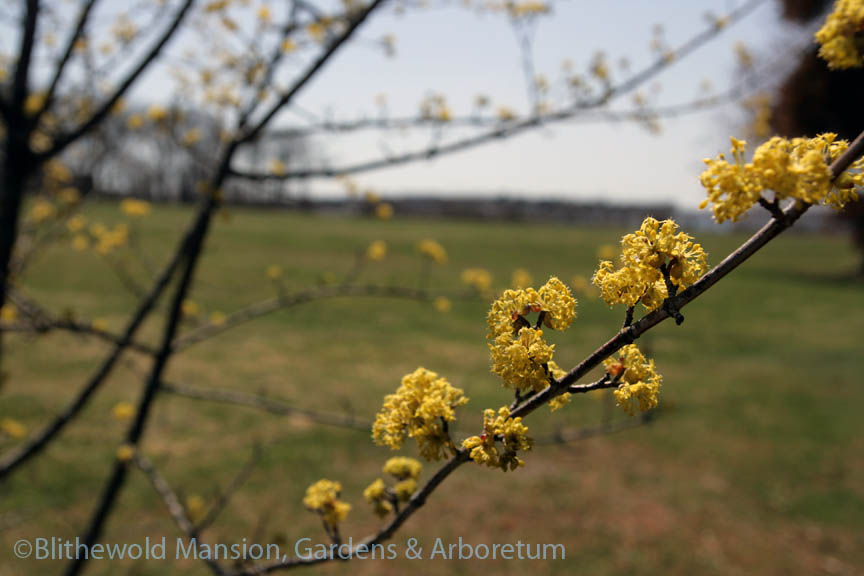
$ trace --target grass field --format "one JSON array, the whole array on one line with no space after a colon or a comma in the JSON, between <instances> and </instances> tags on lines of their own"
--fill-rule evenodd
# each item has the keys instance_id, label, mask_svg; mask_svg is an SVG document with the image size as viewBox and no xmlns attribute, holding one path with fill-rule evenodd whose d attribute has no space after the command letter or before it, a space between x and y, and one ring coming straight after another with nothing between
<instances>
[{"instance_id":1,"label":"grass field","mask_svg":"<svg viewBox=\"0 0 864 576\"><path fill-rule=\"evenodd\" d=\"M438 536L446 542L564 544L567 560L425 560L360 561L304 570L330 574L553 574L628 575L759 574L864 574L864 385L864 286L848 279L857 259L844 237L783 236L687 309L684 325L663 324L642 340L665 378L660 408L650 425L568 444L536 446L523 470L506 474L468 464L447 481L397 536L397 545L414 536L428 551ZM254 321L188 349L169 364L168 381L267 394L305 408L338 412L348 407L361 418L373 418L383 396L396 388L402 375L421 365L444 375L472 399L461 411L457 435L478 430L482 408L503 406L511 399L489 371L485 338L486 301L457 299L450 314L438 313L430 303L367 297L313 302ZM234 210L215 224L192 296L204 313L228 312L274 294L264 270L273 263L284 267L286 289L303 287L351 269L355 253L377 238L389 242L389 258L364 270L359 281L416 285L420 264L414 245L427 236L438 240L449 250L449 263L432 271L432 289L457 290L462 268L486 266L503 288L515 267L527 268L539 284L551 273L565 278L594 272L597 245L617 242L622 231L504 223L347 220L252 210ZM355 506L342 532L359 538L380 525L361 496L392 452L373 445L367 433L317 425L298 417L279 417L247 409L163 395L158 401L142 447L182 496L199 495L209 502L247 461L256 442L264 448L263 460L207 536L211 542L283 542L289 552L300 537L325 538L316 517L300 503L307 485L324 476L344 483L344 497ZM0 517L13 524L0 531L0 575L58 574L60 562L17 560L10 551L18 538L75 537L87 521L125 426L110 417L115 402L137 400L148 361L131 352L83 414L48 451L0 486ZM0 414L36 428L69 401L109 347L101 341L54 332L41 338L7 336L7 383L0 394ZM19 284L57 314L69 309L82 318L100 318L119 331L135 302L99 257L61 244L42 254ZM144 477L136 472L131 478L107 527L106 542L141 542L145 536L180 535ZM597 300L582 300L574 327L556 338L558 364L571 366L617 331L623 316ZM163 263L191 216L186 209L159 207L138 228L146 254L154 263ZM535 436L599 423L607 405L601 397L580 397L560 412L537 411L527 422ZM88 574L208 574L202 563L164 561L92 562ZM713 265L740 242L741 236L700 236ZM98 203L87 210L91 219L120 220L117 206ZM141 337L155 344L161 324L153 319ZM12 440L0 437L0 451L12 447Z\"/></svg>"}]
</instances>

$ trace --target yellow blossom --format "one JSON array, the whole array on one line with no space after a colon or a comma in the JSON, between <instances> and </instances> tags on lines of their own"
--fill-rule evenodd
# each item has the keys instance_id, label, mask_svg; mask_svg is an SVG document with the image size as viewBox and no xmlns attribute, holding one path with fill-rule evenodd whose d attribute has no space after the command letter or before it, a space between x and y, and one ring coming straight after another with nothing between
<instances>
[{"instance_id":1,"label":"yellow blossom","mask_svg":"<svg viewBox=\"0 0 864 576\"><path fill-rule=\"evenodd\" d=\"M144 121L141 115L137 114L131 114L127 119L127 127L132 130L139 128L143 125Z\"/></svg>"},{"instance_id":2,"label":"yellow blossom","mask_svg":"<svg viewBox=\"0 0 864 576\"><path fill-rule=\"evenodd\" d=\"M746 69L750 69L753 67L754 61L752 54L745 44L739 41L734 46L736 58L740 67Z\"/></svg>"},{"instance_id":3,"label":"yellow blossom","mask_svg":"<svg viewBox=\"0 0 864 576\"><path fill-rule=\"evenodd\" d=\"M214 326L223 326L226 322L227 318L225 314L220 311L215 311L210 314L209 319L209 323Z\"/></svg>"},{"instance_id":4,"label":"yellow blossom","mask_svg":"<svg viewBox=\"0 0 864 576\"><path fill-rule=\"evenodd\" d=\"M443 264L447 262L447 253L443 246L435 240L429 239L424 239L417 244L417 249L421 254L437 264Z\"/></svg>"},{"instance_id":5,"label":"yellow blossom","mask_svg":"<svg viewBox=\"0 0 864 576\"><path fill-rule=\"evenodd\" d=\"M551 400L549 402L550 411L553 412L562 408L571 401L571 394L566 392L555 397ZM559 380L566 375L566 371L562 369L553 361L548 361L548 369L551 376L557 380Z\"/></svg>"},{"instance_id":6,"label":"yellow blossom","mask_svg":"<svg viewBox=\"0 0 864 576\"><path fill-rule=\"evenodd\" d=\"M522 289L530 287L533 283L533 278L529 271L523 268L517 268L512 275L511 285L515 288Z\"/></svg>"},{"instance_id":7,"label":"yellow blossom","mask_svg":"<svg viewBox=\"0 0 864 576\"><path fill-rule=\"evenodd\" d=\"M57 212L56 206L49 201L42 198L38 198L34 202L30 209L28 216L29 220L35 223L42 223L54 217Z\"/></svg>"},{"instance_id":8,"label":"yellow blossom","mask_svg":"<svg viewBox=\"0 0 864 576\"><path fill-rule=\"evenodd\" d=\"M270 171L273 175L278 176L284 176L287 172L287 167L284 163L277 159L273 159L270 163Z\"/></svg>"},{"instance_id":9,"label":"yellow blossom","mask_svg":"<svg viewBox=\"0 0 864 576\"><path fill-rule=\"evenodd\" d=\"M455 421L455 408L465 404L468 400L461 389L455 388L444 378L435 373L421 367L403 378L400 386L394 394L387 395L373 425L373 439L379 445L385 445L395 450L401 447L406 437L414 438L417 442L422 456L429 461L444 459L453 445L444 423Z\"/></svg>"},{"instance_id":10,"label":"yellow blossom","mask_svg":"<svg viewBox=\"0 0 864 576\"><path fill-rule=\"evenodd\" d=\"M490 409L484 410L484 431L482 435L469 437L463 441L462 447L469 452L470 458L479 464L500 469L504 471L513 470L525 464L516 454L520 451L529 451L532 447L532 439L527 436L528 428L522 424L522 417L512 418L508 407L501 407L496 415L494 410Z\"/></svg>"},{"instance_id":11,"label":"yellow blossom","mask_svg":"<svg viewBox=\"0 0 864 576\"><path fill-rule=\"evenodd\" d=\"M20 422L11 418L0 419L0 432L1 432L14 439L20 439L25 437L27 433L26 427Z\"/></svg>"},{"instance_id":12,"label":"yellow blossom","mask_svg":"<svg viewBox=\"0 0 864 576\"><path fill-rule=\"evenodd\" d=\"M462 282L482 294L490 292L492 285L492 275L488 270L481 268L469 268L462 271L461 276Z\"/></svg>"},{"instance_id":13,"label":"yellow blossom","mask_svg":"<svg viewBox=\"0 0 864 576\"><path fill-rule=\"evenodd\" d=\"M497 113L498 119L504 122L508 122L512 121L516 119L517 115L511 108L505 107L498 107Z\"/></svg>"},{"instance_id":14,"label":"yellow blossom","mask_svg":"<svg viewBox=\"0 0 864 576\"><path fill-rule=\"evenodd\" d=\"M306 31L310 38L316 41L321 41L325 39L327 34L327 27L325 23L319 21L309 23L306 27Z\"/></svg>"},{"instance_id":15,"label":"yellow blossom","mask_svg":"<svg viewBox=\"0 0 864 576\"><path fill-rule=\"evenodd\" d=\"M396 497L399 501L406 502L408 501L417 489L417 482L414 478L409 478L394 484L393 491Z\"/></svg>"},{"instance_id":16,"label":"yellow blossom","mask_svg":"<svg viewBox=\"0 0 864 576\"><path fill-rule=\"evenodd\" d=\"M193 146L200 141L202 136L200 130L196 129L189 129L183 136L181 140L182 145L189 147Z\"/></svg>"},{"instance_id":17,"label":"yellow blossom","mask_svg":"<svg viewBox=\"0 0 864 576\"><path fill-rule=\"evenodd\" d=\"M24 103L24 111L27 116L34 116L44 107L46 95L42 92L33 92L28 95Z\"/></svg>"},{"instance_id":18,"label":"yellow blossom","mask_svg":"<svg viewBox=\"0 0 864 576\"><path fill-rule=\"evenodd\" d=\"M339 482L322 479L308 487L303 502L306 508L319 514L328 526L334 527L345 520L351 508L350 504L339 500L342 488Z\"/></svg>"},{"instance_id":19,"label":"yellow blossom","mask_svg":"<svg viewBox=\"0 0 864 576\"><path fill-rule=\"evenodd\" d=\"M127 245L129 234L128 226L124 224L120 224L109 230L104 225L96 224L91 227L91 233L97 238L97 243L95 248L97 252L103 255L109 254L118 248Z\"/></svg>"},{"instance_id":20,"label":"yellow blossom","mask_svg":"<svg viewBox=\"0 0 864 576\"><path fill-rule=\"evenodd\" d=\"M452 303L448 298L441 296L436 297L433 303L436 310L442 313L447 313L451 311L452 307Z\"/></svg>"},{"instance_id":21,"label":"yellow blossom","mask_svg":"<svg viewBox=\"0 0 864 576\"><path fill-rule=\"evenodd\" d=\"M296 43L290 39L286 39L281 43L281 48L282 52L286 53L290 53L296 51L297 47Z\"/></svg>"},{"instance_id":22,"label":"yellow blossom","mask_svg":"<svg viewBox=\"0 0 864 576\"><path fill-rule=\"evenodd\" d=\"M539 291L532 288L517 290L507 290L494 302L487 316L489 331L487 338L493 339L501 335L515 335L520 327L529 325L524 316L532 312L543 313L543 325L555 330L565 330L575 318L575 310L576 302L566 285L553 275Z\"/></svg>"},{"instance_id":23,"label":"yellow blossom","mask_svg":"<svg viewBox=\"0 0 864 576\"><path fill-rule=\"evenodd\" d=\"M67 186L57 191L56 197L60 203L69 206L76 204L80 201L81 195L78 189L71 186Z\"/></svg>"},{"instance_id":24,"label":"yellow blossom","mask_svg":"<svg viewBox=\"0 0 864 576\"><path fill-rule=\"evenodd\" d=\"M815 35L816 41L820 44L819 56L825 60L831 69L843 69L864 66L864 52L861 47L861 32L864 27L864 0L837 0L831 13L820 30Z\"/></svg>"},{"instance_id":25,"label":"yellow blossom","mask_svg":"<svg viewBox=\"0 0 864 576\"><path fill-rule=\"evenodd\" d=\"M182 302L181 309L183 316L189 318L197 317L199 315L200 311L199 305L194 301L189 299L187 299Z\"/></svg>"},{"instance_id":26,"label":"yellow blossom","mask_svg":"<svg viewBox=\"0 0 864 576\"><path fill-rule=\"evenodd\" d=\"M0 321L6 324L10 324L15 322L18 317L18 310L12 303L8 303L0 307Z\"/></svg>"},{"instance_id":27,"label":"yellow blossom","mask_svg":"<svg viewBox=\"0 0 864 576\"><path fill-rule=\"evenodd\" d=\"M188 517L191 522L196 523L200 521L204 516L205 502L204 498L197 494L191 494L186 497L184 505Z\"/></svg>"},{"instance_id":28,"label":"yellow blossom","mask_svg":"<svg viewBox=\"0 0 864 576\"><path fill-rule=\"evenodd\" d=\"M151 206L149 202L132 198L125 198L120 204L121 211L128 216L135 217L143 217L149 215L151 211Z\"/></svg>"},{"instance_id":29,"label":"yellow blossom","mask_svg":"<svg viewBox=\"0 0 864 576\"><path fill-rule=\"evenodd\" d=\"M787 138L773 137L758 147L749 163L745 159L746 142L732 138L733 163L729 163L722 154L715 159L705 159L707 168L699 178L707 193L707 199L700 205L700 210L711 203L715 220L722 222L728 219L735 221L758 202L765 190L772 190L776 199L792 198L812 204L822 203L839 209L859 197L855 190L864 184L864 177L861 173L864 159L858 159L832 185L829 164L848 148L848 142L836 139L836 134L827 133L811 138Z\"/></svg>"},{"instance_id":30,"label":"yellow blossom","mask_svg":"<svg viewBox=\"0 0 864 576\"><path fill-rule=\"evenodd\" d=\"M610 244L603 244L597 248L596 254L598 258L602 260L611 260L615 258L619 255L619 248L614 245Z\"/></svg>"},{"instance_id":31,"label":"yellow blossom","mask_svg":"<svg viewBox=\"0 0 864 576\"><path fill-rule=\"evenodd\" d=\"M393 511L393 504L389 501L390 493L382 478L378 478L364 490L364 498L368 503L373 504L373 510L376 515L383 517Z\"/></svg>"},{"instance_id":32,"label":"yellow blossom","mask_svg":"<svg viewBox=\"0 0 864 576\"><path fill-rule=\"evenodd\" d=\"M616 270L612 261L601 261L592 281L600 290L601 296L608 305L621 304L631 307L641 301L646 308L652 310L660 307L667 296L663 269L668 275L671 283L679 289L685 288L693 283L707 270L706 255L700 244L694 243L689 235L678 231L678 227L673 220L658 221L649 217L644 220L640 229L622 238L622 252L619 259L620 267Z\"/></svg>"},{"instance_id":33,"label":"yellow blossom","mask_svg":"<svg viewBox=\"0 0 864 576\"><path fill-rule=\"evenodd\" d=\"M90 241L88 237L83 234L76 234L73 238L72 245L75 250L79 252L83 252L87 250L90 245Z\"/></svg>"},{"instance_id":34,"label":"yellow blossom","mask_svg":"<svg viewBox=\"0 0 864 576\"><path fill-rule=\"evenodd\" d=\"M394 211L392 204L384 202L378 204L375 208L375 216L380 220L389 220L393 217Z\"/></svg>"},{"instance_id":35,"label":"yellow blossom","mask_svg":"<svg viewBox=\"0 0 864 576\"><path fill-rule=\"evenodd\" d=\"M126 443L119 446L116 451L115 456L118 461L123 462L129 462L134 457L135 453L135 449L133 445Z\"/></svg>"},{"instance_id":36,"label":"yellow blossom","mask_svg":"<svg viewBox=\"0 0 864 576\"><path fill-rule=\"evenodd\" d=\"M162 122L166 120L168 116L168 111L164 107L156 105L150 105L147 110L147 115L149 119L155 122Z\"/></svg>"},{"instance_id":37,"label":"yellow blossom","mask_svg":"<svg viewBox=\"0 0 864 576\"><path fill-rule=\"evenodd\" d=\"M364 198L367 203L374 204L380 202L380 198L375 192L371 190L367 190L364 194Z\"/></svg>"},{"instance_id":38,"label":"yellow blossom","mask_svg":"<svg viewBox=\"0 0 864 576\"><path fill-rule=\"evenodd\" d=\"M504 333L497 336L489 346L492 363L491 370L501 378L505 386L519 390L530 389L538 391L544 388L548 383L549 378L546 369L547 363L553 359L554 345L547 344L543 338L543 330L523 326L515 337L512 333Z\"/></svg>"},{"instance_id":39,"label":"yellow blossom","mask_svg":"<svg viewBox=\"0 0 864 576\"><path fill-rule=\"evenodd\" d=\"M283 275L283 270L281 266L275 265L271 265L267 268L266 273L267 277L273 280L279 280Z\"/></svg>"},{"instance_id":40,"label":"yellow blossom","mask_svg":"<svg viewBox=\"0 0 864 576\"><path fill-rule=\"evenodd\" d=\"M636 409L641 412L647 411L657 406L662 379L661 375L656 372L653 359L648 361L635 344L622 347L617 358L612 357L605 360L604 365L608 374L619 379L621 385L613 392L618 403L628 414L633 415Z\"/></svg>"},{"instance_id":41,"label":"yellow blossom","mask_svg":"<svg viewBox=\"0 0 864 576\"><path fill-rule=\"evenodd\" d=\"M366 259L373 261L381 261L386 257L387 251L387 243L381 240L376 240L369 245L366 251Z\"/></svg>"},{"instance_id":42,"label":"yellow blossom","mask_svg":"<svg viewBox=\"0 0 864 576\"><path fill-rule=\"evenodd\" d=\"M383 467L383 472L392 476L398 480L411 479L417 480L422 472L422 464L417 459L406 457L393 457L388 460Z\"/></svg>"},{"instance_id":43,"label":"yellow blossom","mask_svg":"<svg viewBox=\"0 0 864 576\"><path fill-rule=\"evenodd\" d=\"M134 406L129 402L117 402L112 409L112 415L115 420L122 422L130 421L135 415L136 411Z\"/></svg>"}]
</instances>

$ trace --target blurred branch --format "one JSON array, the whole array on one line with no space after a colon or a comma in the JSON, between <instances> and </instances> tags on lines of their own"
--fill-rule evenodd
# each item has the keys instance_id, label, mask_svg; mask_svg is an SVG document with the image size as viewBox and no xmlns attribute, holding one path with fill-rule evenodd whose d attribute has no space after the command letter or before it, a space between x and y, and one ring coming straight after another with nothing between
<instances>
[{"instance_id":1,"label":"blurred branch","mask_svg":"<svg viewBox=\"0 0 864 576\"><path fill-rule=\"evenodd\" d=\"M196 0L184 0L183 4L177 11L171 23L156 43L119 85L90 118L71 131L57 136L52 146L47 150L36 155L39 160L43 161L60 153L70 144L91 130L106 118L120 99L159 55L162 50L178 29L192 6Z\"/></svg>"},{"instance_id":2,"label":"blurred branch","mask_svg":"<svg viewBox=\"0 0 864 576\"><path fill-rule=\"evenodd\" d=\"M534 445L550 445L561 444L566 445L583 440L600 436L606 436L631 429L649 425L653 420L653 412L648 412L638 417L628 418L607 424L603 424L598 426L590 426L575 428L565 428L557 430L550 435L536 438L534 440Z\"/></svg>"},{"instance_id":3,"label":"blurred branch","mask_svg":"<svg viewBox=\"0 0 864 576\"><path fill-rule=\"evenodd\" d=\"M195 544L196 548L204 544L199 541L198 532L190 520L184 507L166 479L161 475L149 459L141 453L136 451L134 461L139 470L145 475L163 502L167 510L177 526L191 544ZM210 559L205 550L196 557L201 558L214 574L221 575L226 574L225 570L214 560Z\"/></svg>"},{"instance_id":4,"label":"blurred branch","mask_svg":"<svg viewBox=\"0 0 864 576\"><path fill-rule=\"evenodd\" d=\"M316 411L294 406L286 402L263 395L253 394L237 391L198 387L166 382L162 382L161 390L170 394L192 399L224 403L248 407L281 416L300 415L312 421L330 426L338 427L368 432L371 428L371 422L356 419L354 415L350 413L343 415Z\"/></svg>"},{"instance_id":5,"label":"blurred branch","mask_svg":"<svg viewBox=\"0 0 864 576\"><path fill-rule=\"evenodd\" d=\"M174 343L174 351L179 351L232 328L238 325L275 312L313 301L331 298L368 296L375 297L398 298L423 301L431 301L432 297L424 290L398 286L367 284L337 284L319 286L259 301L229 315L223 324L204 324L178 337Z\"/></svg>"},{"instance_id":6,"label":"blurred branch","mask_svg":"<svg viewBox=\"0 0 864 576\"><path fill-rule=\"evenodd\" d=\"M37 454L71 421L75 418L86 405L93 394L105 381L126 348L131 346L135 335L167 286L189 248L189 239L188 234L172 259L167 265L147 296L142 300L120 339L116 343L112 351L69 405L46 426L29 439L0 458L0 481L19 466Z\"/></svg>"},{"instance_id":7,"label":"blurred branch","mask_svg":"<svg viewBox=\"0 0 864 576\"><path fill-rule=\"evenodd\" d=\"M307 70L279 99L252 128L239 137L238 143L246 143L256 139L260 133L283 107L291 102L294 97L324 66L330 59L354 33L373 11L383 4L387 0L374 0L353 18L339 37L335 39Z\"/></svg>"},{"instance_id":8,"label":"blurred branch","mask_svg":"<svg viewBox=\"0 0 864 576\"><path fill-rule=\"evenodd\" d=\"M445 144L405 153L391 157L363 162L338 168L323 168L289 172L283 175L231 169L230 177L254 180L272 180L301 179L317 177L333 177L363 172L430 159L472 148L493 141L515 135L546 124L566 121L579 113L601 107L620 95L628 93L651 79L675 62L685 57L710 41L728 27L712 26L697 34L674 51L676 60L670 62L663 57L616 86L610 87L597 97L542 116L536 115L520 120L511 121L480 134L464 138ZM730 25L739 22L767 0L751 0L729 13L727 19Z\"/></svg>"},{"instance_id":9,"label":"blurred branch","mask_svg":"<svg viewBox=\"0 0 864 576\"><path fill-rule=\"evenodd\" d=\"M202 534L205 530L215 522L227 506L235 493L240 490L260 463L262 456L262 452L259 446L256 444L253 449L253 454L246 464L235 476L224 490L220 491L219 495L214 503L207 512L202 520L196 523L194 527L194 533L198 535Z\"/></svg>"},{"instance_id":10,"label":"blurred branch","mask_svg":"<svg viewBox=\"0 0 864 576\"><path fill-rule=\"evenodd\" d=\"M54 99L59 84L69 61L75 50L77 42L82 36L85 30L91 12L98 0L86 0L79 13L73 33L68 40L63 53L56 65L54 74L47 90L44 101L38 112L34 116L32 121L34 125L37 124L42 115L49 109Z\"/></svg>"}]
</instances>

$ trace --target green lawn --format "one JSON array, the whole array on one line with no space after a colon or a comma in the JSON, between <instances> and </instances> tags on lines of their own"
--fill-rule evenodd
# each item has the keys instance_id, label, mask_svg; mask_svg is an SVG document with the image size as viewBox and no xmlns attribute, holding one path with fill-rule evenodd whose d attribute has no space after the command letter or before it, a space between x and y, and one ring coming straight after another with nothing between
<instances>
[{"instance_id":1,"label":"green lawn","mask_svg":"<svg viewBox=\"0 0 864 576\"><path fill-rule=\"evenodd\" d=\"M458 470L404 527L395 542L417 537L427 553L438 536L446 542L564 544L567 560L365 561L305 570L333 574L476 574L681 574L861 574L864 567L864 422L857 411L864 402L862 340L864 333L864 286L848 278L857 260L845 237L783 236L685 310L684 325L663 324L640 341L665 377L660 407L652 424L566 445L538 445L522 470L505 474L471 464ZM373 417L384 395L396 388L402 375L422 365L445 376L472 400L460 410L457 436L479 429L482 409L506 404L512 399L488 370L484 300L454 300L452 312L440 314L430 303L369 297L314 302L269 315L190 348L169 364L168 381L267 394L305 408ZM623 230L566 228L536 224L342 219L232 208L213 228L192 296L206 316L215 310L227 313L275 293L265 269L273 263L284 268L286 290L307 286L350 271L357 252L378 238L389 244L388 259L364 268L359 281L415 286L421 265L414 246L422 238L435 238L447 248L450 262L431 271L431 289L454 292L464 267L487 267L503 289L515 267L527 268L539 285L552 273L564 279L593 273L598 245L617 242ZM158 400L142 447L182 496L199 495L209 502L246 462L256 442L265 449L262 462L206 537L212 542L284 542L288 552L300 537L325 538L316 517L302 508L305 486L322 477L341 481L353 509L342 532L359 538L380 525L361 495L392 452L373 445L367 433L315 425L305 420L164 395ZM93 507L125 426L110 416L116 401L137 401L148 359L130 352L83 414L44 454L17 472L0 492L0 543L0 575L58 574L60 562L16 560L10 551L17 539L78 535ZM102 341L54 332L44 337L7 336L0 418L11 417L34 429L67 403L109 348ZM112 330L120 330L135 302L97 254L77 252L65 241L43 252L20 282L22 289L56 313L103 319ZM133 473L107 528L106 542L141 542L146 535L174 538L179 534L143 475ZM555 336L557 362L568 368L616 332L624 315L596 300L581 299L578 319L567 333ZM159 207L135 228L147 257L156 265L164 262L192 215L186 208ZM535 436L599 423L609 404L600 396L586 396L553 414L541 409L526 422ZM88 574L208 574L200 562L92 562ZM743 236L699 236L715 265ZM115 205L97 203L86 210L90 219L112 223L124 220ZM156 344L162 321L147 323L141 338ZM146 281L146 268L130 259L132 273ZM0 451L13 447L13 441L0 436ZM616 408L616 423L628 418Z\"/></svg>"}]
</instances>

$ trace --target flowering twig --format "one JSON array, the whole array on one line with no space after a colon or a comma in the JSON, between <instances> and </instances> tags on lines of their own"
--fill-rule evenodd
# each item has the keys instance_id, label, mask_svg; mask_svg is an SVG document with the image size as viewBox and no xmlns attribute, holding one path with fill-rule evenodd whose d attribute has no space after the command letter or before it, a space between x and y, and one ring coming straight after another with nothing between
<instances>
[{"instance_id":1,"label":"flowering twig","mask_svg":"<svg viewBox=\"0 0 864 576\"><path fill-rule=\"evenodd\" d=\"M509 414L512 419L525 417L560 394L584 392L614 386L614 381L605 376L596 382L581 385L576 383L610 356L668 318L673 317L664 306L649 313L632 325L623 328L612 338L565 375L523 402ZM691 286L676 296L676 307L681 308L693 301L786 229L790 227L806 212L810 205L799 201L784 209L783 218L774 218L713 269L705 274ZM451 474L460 466L470 460L469 452L457 447L455 453L418 492L413 495L404 509L379 531L361 542L351 552L360 551L388 539L424 504L431 493ZM291 558L281 561L244 568L235 574L244 576L263 574L285 569L331 561L336 557ZM864 154L864 131L830 167L833 181L858 158Z\"/></svg>"}]
</instances>

